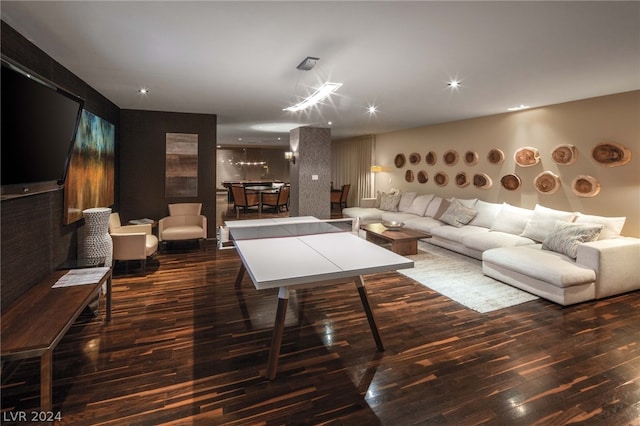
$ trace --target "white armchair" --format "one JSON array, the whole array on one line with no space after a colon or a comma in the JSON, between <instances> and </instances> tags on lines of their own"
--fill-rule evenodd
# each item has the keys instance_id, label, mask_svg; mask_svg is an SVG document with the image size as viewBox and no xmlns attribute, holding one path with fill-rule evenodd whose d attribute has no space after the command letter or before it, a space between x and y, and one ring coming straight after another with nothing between
<instances>
[{"instance_id":1,"label":"white armchair","mask_svg":"<svg viewBox=\"0 0 640 426\"><path fill-rule=\"evenodd\" d=\"M142 265L142 274L146 276L146 260L157 252L158 244L158 240L156 236L152 234L152 229L151 224L135 225L130 225L122 226L120 218L118 213L112 213L109 218L109 230L113 243L113 261L120 261L140 260Z\"/></svg>"},{"instance_id":2,"label":"white armchair","mask_svg":"<svg viewBox=\"0 0 640 426\"><path fill-rule=\"evenodd\" d=\"M158 233L160 244L173 241L197 240L202 246L202 241L207 238L207 218L201 214L202 203L177 203L168 205L169 211L169 216L160 219L158 225Z\"/></svg>"}]
</instances>

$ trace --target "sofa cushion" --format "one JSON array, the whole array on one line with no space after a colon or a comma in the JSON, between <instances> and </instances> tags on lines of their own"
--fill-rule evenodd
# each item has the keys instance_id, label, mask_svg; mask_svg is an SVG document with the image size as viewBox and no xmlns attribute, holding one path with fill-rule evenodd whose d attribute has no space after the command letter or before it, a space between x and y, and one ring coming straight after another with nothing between
<instances>
[{"instance_id":1,"label":"sofa cushion","mask_svg":"<svg viewBox=\"0 0 640 426\"><path fill-rule=\"evenodd\" d=\"M497 231L492 231L482 234L472 234L464 237L462 241L465 246L471 249L482 252L495 248L506 247L514 247L524 245L531 245L535 244L535 241L521 236Z\"/></svg>"},{"instance_id":2,"label":"sofa cushion","mask_svg":"<svg viewBox=\"0 0 640 426\"><path fill-rule=\"evenodd\" d=\"M477 212L476 216L473 219L469 224L471 225L484 227L491 228L493 222L502 205L498 203L489 203L479 199L473 207Z\"/></svg>"},{"instance_id":3,"label":"sofa cushion","mask_svg":"<svg viewBox=\"0 0 640 426\"><path fill-rule=\"evenodd\" d=\"M482 256L483 262L487 262L504 268L562 288L594 282L596 278L596 274L594 270L576 264L574 259L560 253L541 249L541 244L502 248L497 248L485 251Z\"/></svg>"},{"instance_id":4,"label":"sofa cushion","mask_svg":"<svg viewBox=\"0 0 640 426\"><path fill-rule=\"evenodd\" d=\"M368 223L379 222L384 211L377 208L357 207L347 207L342 210L343 216L354 218L358 217L362 223Z\"/></svg>"},{"instance_id":5,"label":"sofa cushion","mask_svg":"<svg viewBox=\"0 0 640 426\"><path fill-rule=\"evenodd\" d=\"M465 206L458 200L454 199L451 203L447 209L438 219L445 223L458 227L461 227L467 224L476 216L477 212L473 209Z\"/></svg>"},{"instance_id":6,"label":"sofa cushion","mask_svg":"<svg viewBox=\"0 0 640 426\"><path fill-rule=\"evenodd\" d=\"M574 222L577 223L581 223L602 224L603 228L598 238L600 240L612 238L620 236L622 230L626 220L626 217L607 217L591 215L586 215L579 212Z\"/></svg>"},{"instance_id":7,"label":"sofa cushion","mask_svg":"<svg viewBox=\"0 0 640 426\"><path fill-rule=\"evenodd\" d=\"M434 196L433 194L422 195L416 196L411 205L407 210L407 213L411 213L420 216L424 216L426 210L430 202L433 200Z\"/></svg>"},{"instance_id":8,"label":"sofa cushion","mask_svg":"<svg viewBox=\"0 0 640 426\"><path fill-rule=\"evenodd\" d=\"M577 255L578 246L583 243L597 240L598 237L604 226L600 224L589 224L569 223L561 221L557 221L553 229L543 242L542 249L562 253L570 257L575 259Z\"/></svg>"},{"instance_id":9,"label":"sofa cushion","mask_svg":"<svg viewBox=\"0 0 640 426\"><path fill-rule=\"evenodd\" d=\"M162 235L162 239L168 241L184 240L193 239L198 239L203 238L203 230L200 226L192 225L182 225L180 226L172 226L163 230Z\"/></svg>"},{"instance_id":10,"label":"sofa cushion","mask_svg":"<svg viewBox=\"0 0 640 426\"><path fill-rule=\"evenodd\" d=\"M469 225L461 227L457 227L449 225L445 225L433 228L430 233L434 236L459 243L463 242L465 237L475 234L486 234L490 231L486 228L478 227Z\"/></svg>"},{"instance_id":11,"label":"sofa cushion","mask_svg":"<svg viewBox=\"0 0 640 426\"><path fill-rule=\"evenodd\" d=\"M398 211L403 212L407 212L416 197L416 192L402 192L398 206Z\"/></svg>"},{"instance_id":12,"label":"sofa cushion","mask_svg":"<svg viewBox=\"0 0 640 426\"><path fill-rule=\"evenodd\" d=\"M419 217L413 216L412 218L404 221L407 228L412 229L418 230L423 232L430 233L433 228L439 227L443 226L443 223L431 217Z\"/></svg>"},{"instance_id":13,"label":"sofa cushion","mask_svg":"<svg viewBox=\"0 0 640 426\"><path fill-rule=\"evenodd\" d=\"M542 242L552 230L554 228L557 221L571 222L575 217L576 213L557 210L552 209L536 204L532 215L529 219L521 235L539 242Z\"/></svg>"},{"instance_id":14,"label":"sofa cushion","mask_svg":"<svg viewBox=\"0 0 640 426\"><path fill-rule=\"evenodd\" d=\"M529 219L533 214L533 210L513 206L507 203L503 203L492 224L490 229L493 231L497 231L504 232L516 235L520 235L523 231Z\"/></svg>"}]
</instances>

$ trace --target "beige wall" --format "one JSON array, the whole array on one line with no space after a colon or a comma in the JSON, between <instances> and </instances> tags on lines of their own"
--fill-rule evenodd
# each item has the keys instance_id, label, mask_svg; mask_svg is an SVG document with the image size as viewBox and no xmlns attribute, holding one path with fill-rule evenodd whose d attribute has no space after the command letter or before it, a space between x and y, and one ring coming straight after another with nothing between
<instances>
[{"instance_id":1,"label":"beige wall","mask_svg":"<svg viewBox=\"0 0 640 426\"><path fill-rule=\"evenodd\" d=\"M618 94L538 108L376 135L376 163L382 165L384 171L375 175L376 191L386 191L392 188L462 198L478 198L491 202L506 202L531 209L537 203L550 208L607 216L627 216L622 234L640 237L640 90ZM632 159L625 166L605 167L591 159L591 151L596 144L609 141L624 145L632 151ZM588 198L575 196L571 189L572 179L581 174L597 177L601 185L601 191L596 197ZM486 190L477 189L472 184L464 188L456 187L454 176L463 170L471 180L474 173L486 173L493 179L493 186ZM561 181L561 188L553 194L540 194L532 183L538 174L547 170L557 174ZM578 162L569 166L558 165L551 159L551 153L558 144L573 144L578 150ZM513 158L515 149L530 145L540 151L541 162L533 167L518 167ZM514 172L521 178L522 184L519 190L509 192L500 185L501 176ZM489 163L486 156L491 148L499 148L505 153L505 160L500 166ZM455 166L444 165L442 154L449 149L457 150L461 157ZM462 159L467 150L478 152L479 160L475 166L468 166ZM446 172L450 182L441 188L433 182L434 173ZM408 160L403 168L395 168L394 157L399 153L404 153ZM434 166L426 165L424 158L429 151L434 151L438 157ZM408 156L413 152L419 153L422 158L418 165L409 165ZM424 185L417 182L418 170L427 171L429 179ZM406 169L412 169L417 179L412 183L405 182Z\"/></svg>"}]
</instances>

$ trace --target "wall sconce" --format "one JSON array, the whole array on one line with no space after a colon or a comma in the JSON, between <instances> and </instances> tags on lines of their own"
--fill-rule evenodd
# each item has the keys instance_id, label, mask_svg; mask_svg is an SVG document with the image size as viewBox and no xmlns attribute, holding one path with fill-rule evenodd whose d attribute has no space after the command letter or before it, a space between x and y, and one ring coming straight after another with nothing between
<instances>
[{"instance_id":1,"label":"wall sconce","mask_svg":"<svg viewBox=\"0 0 640 426\"><path fill-rule=\"evenodd\" d=\"M285 159L295 164L295 156L294 152L290 151L286 151L284 154Z\"/></svg>"},{"instance_id":2,"label":"wall sconce","mask_svg":"<svg viewBox=\"0 0 640 426\"><path fill-rule=\"evenodd\" d=\"M370 167L370 171L373 173L383 172L382 171L382 166L377 165L373 165Z\"/></svg>"}]
</instances>

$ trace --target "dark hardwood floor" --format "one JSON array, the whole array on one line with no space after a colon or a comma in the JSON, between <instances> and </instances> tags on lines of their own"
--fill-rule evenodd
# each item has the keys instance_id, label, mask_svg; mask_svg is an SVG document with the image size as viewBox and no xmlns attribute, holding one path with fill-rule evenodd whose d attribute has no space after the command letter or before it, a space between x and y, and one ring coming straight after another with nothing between
<instances>
[{"instance_id":1,"label":"dark hardwood floor","mask_svg":"<svg viewBox=\"0 0 640 426\"><path fill-rule=\"evenodd\" d=\"M487 314L474 312L395 272L365 276L368 292L387 351L378 353L354 285L291 292L278 376L272 382L263 378L277 301L277 291L256 291L246 277L240 290L233 288L240 261L234 250L217 250L211 240L204 251L192 246L177 246L157 256L148 266L146 278L118 266L113 284L113 320L108 324L86 313L76 322L54 352L54 410L60 412L62 424L89 425L196 425L235 424L430 425L559 425L563 424L640 425L640 292L565 308L541 299ZM39 372L36 360L27 360L2 367L2 412L5 425L9 414L39 409Z\"/></svg>"}]
</instances>

